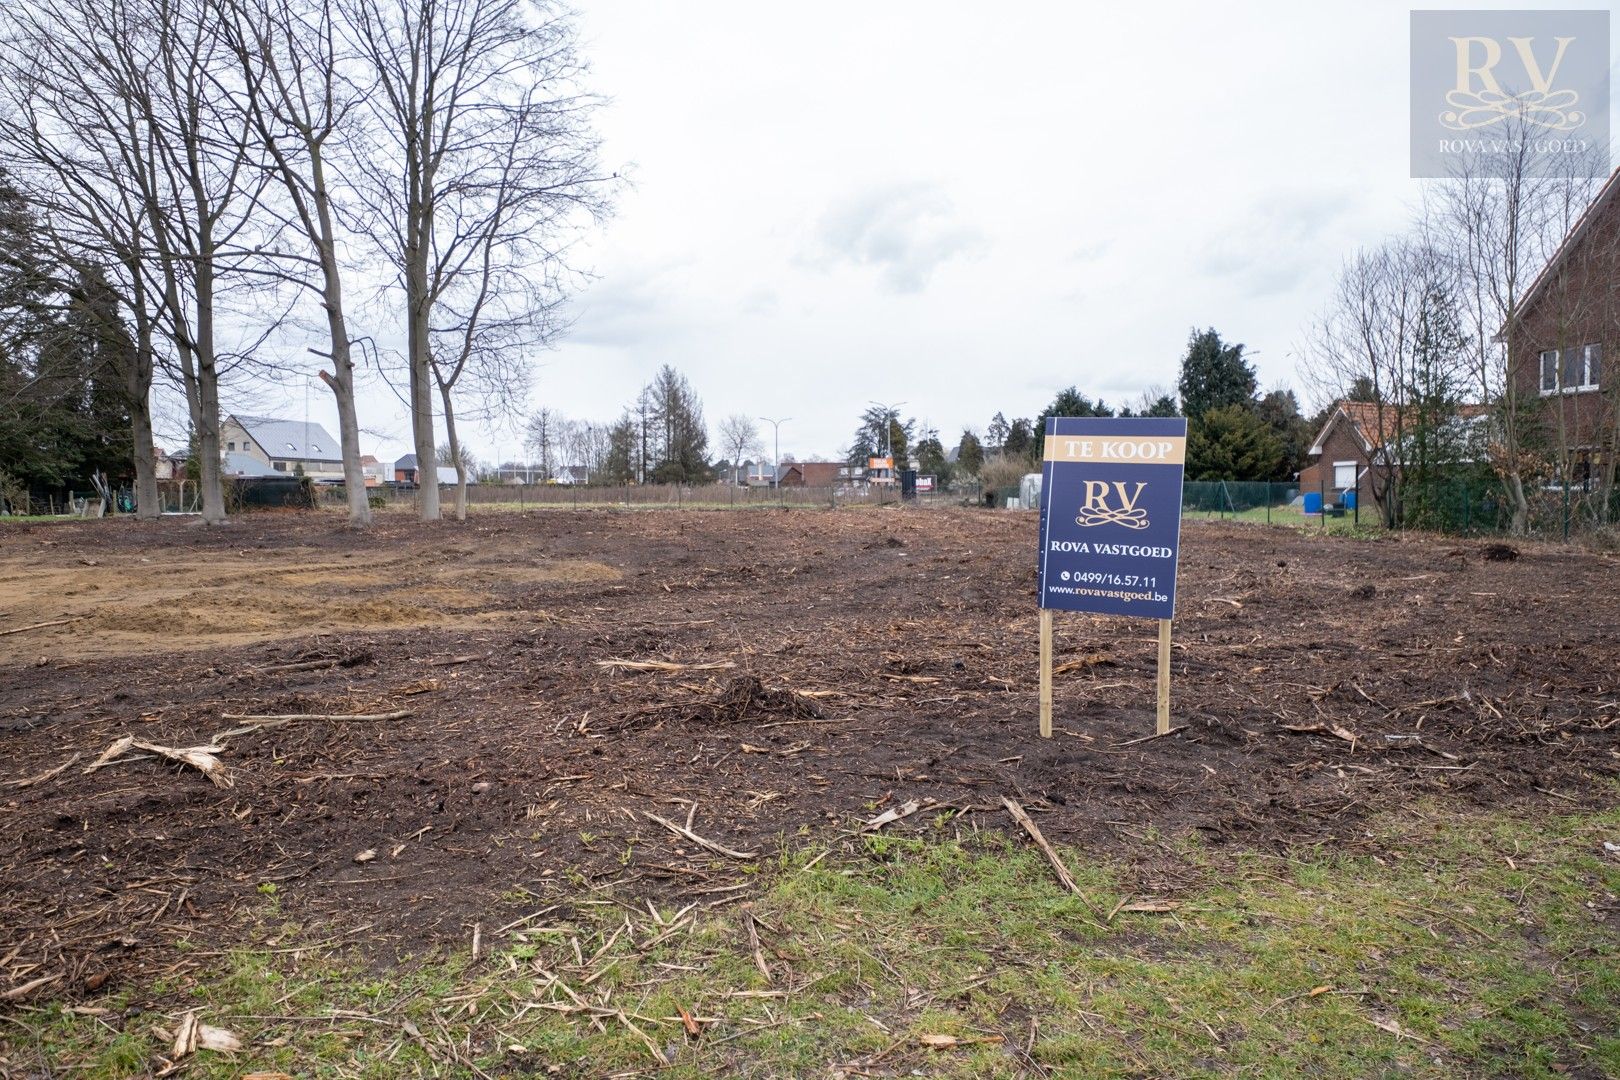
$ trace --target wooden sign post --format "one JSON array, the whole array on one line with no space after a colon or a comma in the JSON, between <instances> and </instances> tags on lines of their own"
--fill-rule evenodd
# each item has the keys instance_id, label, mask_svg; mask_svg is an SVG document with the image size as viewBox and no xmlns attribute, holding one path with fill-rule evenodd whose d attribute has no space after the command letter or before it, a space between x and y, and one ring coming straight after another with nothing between
<instances>
[{"instance_id":1,"label":"wooden sign post","mask_svg":"<svg viewBox=\"0 0 1620 1080\"><path fill-rule=\"evenodd\" d=\"M1051 608L1041 608L1040 613L1040 678L1039 701L1040 714L1039 721L1040 735L1044 738L1051 738L1052 731L1053 674L1052 670L1053 640L1053 620Z\"/></svg>"},{"instance_id":2,"label":"wooden sign post","mask_svg":"<svg viewBox=\"0 0 1620 1080\"><path fill-rule=\"evenodd\" d=\"M1170 704L1170 668L1172 619L1160 619L1159 624L1158 655L1157 662L1157 704L1156 733L1161 735L1168 734L1170 726L1169 714Z\"/></svg>"},{"instance_id":3,"label":"wooden sign post","mask_svg":"<svg viewBox=\"0 0 1620 1080\"><path fill-rule=\"evenodd\" d=\"M1170 732L1170 662L1186 437L1185 418L1052 418L1047 419L1040 508L1039 596L1040 615L1040 735L1052 736L1053 609L1060 609L1158 619L1156 735Z\"/></svg>"}]
</instances>

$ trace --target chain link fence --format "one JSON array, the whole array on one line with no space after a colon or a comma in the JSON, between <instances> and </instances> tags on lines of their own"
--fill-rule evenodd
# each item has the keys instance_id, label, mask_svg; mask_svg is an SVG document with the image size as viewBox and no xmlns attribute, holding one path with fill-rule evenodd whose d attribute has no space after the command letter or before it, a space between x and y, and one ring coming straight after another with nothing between
<instances>
[{"instance_id":1,"label":"chain link fence","mask_svg":"<svg viewBox=\"0 0 1620 1080\"><path fill-rule=\"evenodd\" d=\"M894 487L808 486L755 487L726 484L569 485L563 484L470 484L467 489L468 510L499 509L681 508L700 509L835 508L845 506L892 506L902 503L919 506L955 505L977 498L977 487L965 493L921 493L905 501ZM416 510L420 491L407 487L383 486L367 490L374 508ZM320 505L339 508L347 504L343 485L318 485ZM440 488L441 508L452 505L456 494L453 485Z\"/></svg>"},{"instance_id":2,"label":"chain link fence","mask_svg":"<svg viewBox=\"0 0 1620 1080\"><path fill-rule=\"evenodd\" d=\"M1332 487L1311 493L1292 483L1218 481L1188 482L1183 487L1183 518L1229 519L1332 532L1385 528L1384 509L1364 498L1349 498ZM1511 532L1512 512L1500 484L1490 477L1463 476L1403 485L1400 491L1393 527L1460 535L1505 535ZM1604 529L1613 529L1620 520L1620 490L1610 493L1606 507L1596 486L1557 483L1531 487L1526 492L1529 505L1528 534L1539 538L1566 541Z\"/></svg>"}]
</instances>

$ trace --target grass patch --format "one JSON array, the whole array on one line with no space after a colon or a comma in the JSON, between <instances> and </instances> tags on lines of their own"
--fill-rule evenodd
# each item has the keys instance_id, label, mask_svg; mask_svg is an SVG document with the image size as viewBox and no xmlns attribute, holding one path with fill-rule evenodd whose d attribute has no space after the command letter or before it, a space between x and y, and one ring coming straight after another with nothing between
<instances>
[{"instance_id":1,"label":"grass patch","mask_svg":"<svg viewBox=\"0 0 1620 1080\"><path fill-rule=\"evenodd\" d=\"M464 955L406 964L380 975L332 953L235 952L203 974L175 978L94 1002L98 1015L47 1003L0 1020L0 1072L43 1065L97 1078L141 1076L161 1067L162 1034L186 1008L240 1035L249 1049L233 1058L202 1052L187 1073L205 1079L273 1069L301 1077L596 1075L656 1069L671 1077L826 1074L840 1065L882 1073L960 1076L1482 1076L1620 1075L1620 864L1601 845L1620 836L1620 814L1456 819L1439 812L1387 820L1375 856L1320 852L1295 857L1213 854L1185 841L1175 850L1202 885L1167 912L1102 917L1122 899L1121 868L1065 853L1086 898L1060 892L1045 861L1018 838L997 834L870 837L846 843L808 868L819 849L781 857L754 904L658 908L597 902L546 912L476 966ZM273 927L282 949L297 930Z\"/></svg>"}]
</instances>

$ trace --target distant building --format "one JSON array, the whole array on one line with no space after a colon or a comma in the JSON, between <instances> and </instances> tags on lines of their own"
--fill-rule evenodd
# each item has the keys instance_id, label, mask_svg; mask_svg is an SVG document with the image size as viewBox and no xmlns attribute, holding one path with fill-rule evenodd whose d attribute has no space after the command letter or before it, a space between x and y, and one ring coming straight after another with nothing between
<instances>
[{"instance_id":1,"label":"distant building","mask_svg":"<svg viewBox=\"0 0 1620 1080\"><path fill-rule=\"evenodd\" d=\"M343 470L339 443L319 423L233 414L222 422L220 435L224 455L243 454L262 463L273 473L294 474L299 472L315 478L341 478Z\"/></svg>"},{"instance_id":2,"label":"distant building","mask_svg":"<svg viewBox=\"0 0 1620 1080\"><path fill-rule=\"evenodd\" d=\"M777 484L784 487L832 487L839 483L842 471L848 467L841 462L790 462L781 464Z\"/></svg>"},{"instance_id":3,"label":"distant building","mask_svg":"<svg viewBox=\"0 0 1620 1080\"><path fill-rule=\"evenodd\" d=\"M374 455L362 455L360 462L366 487L376 487L387 483L391 478L391 469L389 465L379 461Z\"/></svg>"},{"instance_id":4,"label":"distant building","mask_svg":"<svg viewBox=\"0 0 1620 1080\"><path fill-rule=\"evenodd\" d=\"M241 451L227 451L223 457L222 466L222 474L227 477L244 478L286 475L252 455Z\"/></svg>"},{"instance_id":5,"label":"distant building","mask_svg":"<svg viewBox=\"0 0 1620 1080\"><path fill-rule=\"evenodd\" d=\"M417 486L419 482L419 471L416 454L406 454L394 462L394 483L406 486ZM441 465L436 467L437 479L441 486L457 484L457 475L454 467ZM469 486L477 484L476 478L469 472L468 481Z\"/></svg>"}]
</instances>

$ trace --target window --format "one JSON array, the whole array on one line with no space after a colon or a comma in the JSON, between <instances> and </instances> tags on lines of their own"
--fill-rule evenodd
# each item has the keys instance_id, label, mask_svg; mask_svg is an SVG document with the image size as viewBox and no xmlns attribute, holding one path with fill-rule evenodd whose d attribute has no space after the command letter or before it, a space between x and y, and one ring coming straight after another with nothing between
<instances>
[{"instance_id":1,"label":"window","mask_svg":"<svg viewBox=\"0 0 1620 1080\"><path fill-rule=\"evenodd\" d=\"M321 447L317 444L312 444L312 451L318 453L321 451Z\"/></svg>"},{"instance_id":2,"label":"window","mask_svg":"<svg viewBox=\"0 0 1620 1080\"><path fill-rule=\"evenodd\" d=\"M1583 351L1575 348L1565 348L1561 354L1560 388L1567 389L1578 387L1583 384L1584 364Z\"/></svg>"},{"instance_id":3,"label":"window","mask_svg":"<svg viewBox=\"0 0 1620 1080\"><path fill-rule=\"evenodd\" d=\"M274 468L278 471L286 472L286 462L279 460L274 462Z\"/></svg>"},{"instance_id":4,"label":"window","mask_svg":"<svg viewBox=\"0 0 1620 1080\"><path fill-rule=\"evenodd\" d=\"M1540 390L1543 395L1560 392L1569 393L1599 388L1601 357L1601 343L1590 343L1579 347L1545 351L1540 354Z\"/></svg>"},{"instance_id":5,"label":"window","mask_svg":"<svg viewBox=\"0 0 1620 1080\"><path fill-rule=\"evenodd\" d=\"M228 441L227 446L228 451L236 451L236 445L235 441Z\"/></svg>"},{"instance_id":6,"label":"window","mask_svg":"<svg viewBox=\"0 0 1620 1080\"><path fill-rule=\"evenodd\" d=\"M1357 463L1353 461L1334 462L1334 488L1339 489L1351 489L1357 487Z\"/></svg>"}]
</instances>

